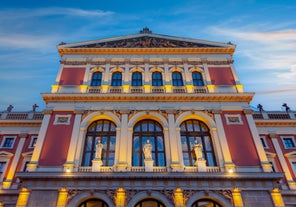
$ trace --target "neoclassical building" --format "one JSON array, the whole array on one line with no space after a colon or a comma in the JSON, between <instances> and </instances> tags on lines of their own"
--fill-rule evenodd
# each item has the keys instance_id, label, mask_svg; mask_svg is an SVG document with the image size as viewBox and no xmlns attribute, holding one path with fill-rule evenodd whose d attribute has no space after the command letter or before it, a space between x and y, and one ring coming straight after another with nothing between
<instances>
[{"instance_id":1,"label":"neoclassical building","mask_svg":"<svg viewBox=\"0 0 296 207\"><path fill-rule=\"evenodd\" d=\"M280 112L252 111L249 104L255 93L244 92L233 64L232 56L236 45L156 34L145 28L138 34L68 44L62 43L57 46L61 59L55 82L52 86L51 92L41 93L46 106L42 113L34 110L27 112L13 112L9 107L7 111L0 112L0 170L1 175L0 206L35 207L39 206L50 207L226 207L296 206L296 127L295 111Z\"/></svg>"}]
</instances>

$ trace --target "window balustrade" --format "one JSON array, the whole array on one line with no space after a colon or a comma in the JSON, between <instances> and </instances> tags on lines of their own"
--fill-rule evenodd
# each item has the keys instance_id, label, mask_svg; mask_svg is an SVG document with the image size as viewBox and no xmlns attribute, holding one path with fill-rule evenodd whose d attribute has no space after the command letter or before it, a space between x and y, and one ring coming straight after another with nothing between
<instances>
[{"instance_id":1,"label":"window balustrade","mask_svg":"<svg viewBox=\"0 0 296 207\"><path fill-rule=\"evenodd\" d=\"M101 87L90 86L88 89L88 92L91 93L101 93Z\"/></svg>"},{"instance_id":2,"label":"window balustrade","mask_svg":"<svg viewBox=\"0 0 296 207\"><path fill-rule=\"evenodd\" d=\"M132 86L130 89L130 93L143 93L143 91L144 91L142 86Z\"/></svg>"}]
</instances>

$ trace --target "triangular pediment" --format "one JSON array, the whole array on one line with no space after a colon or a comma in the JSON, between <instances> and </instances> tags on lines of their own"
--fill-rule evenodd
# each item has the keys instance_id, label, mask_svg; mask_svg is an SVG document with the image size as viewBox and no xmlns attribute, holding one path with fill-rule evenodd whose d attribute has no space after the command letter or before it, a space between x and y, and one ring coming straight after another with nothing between
<instances>
[{"instance_id":1,"label":"triangular pediment","mask_svg":"<svg viewBox=\"0 0 296 207\"><path fill-rule=\"evenodd\" d=\"M59 49L72 48L131 48L235 48L235 45L228 43L221 43L202 40L187 38L178 37L172 36L149 33L141 33L139 34L129 35L111 38L90 41L75 43L70 44L62 43L58 46Z\"/></svg>"}]
</instances>

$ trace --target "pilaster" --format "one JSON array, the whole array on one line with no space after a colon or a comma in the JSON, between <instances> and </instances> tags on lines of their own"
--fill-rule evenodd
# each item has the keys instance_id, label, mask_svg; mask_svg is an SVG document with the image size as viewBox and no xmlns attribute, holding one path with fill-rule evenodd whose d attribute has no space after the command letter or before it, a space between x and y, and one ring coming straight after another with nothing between
<instances>
[{"instance_id":1,"label":"pilaster","mask_svg":"<svg viewBox=\"0 0 296 207\"><path fill-rule=\"evenodd\" d=\"M176 188L178 189L174 190L173 195L175 207L184 207L186 206L184 201L184 197L183 190L180 188Z\"/></svg>"},{"instance_id":2,"label":"pilaster","mask_svg":"<svg viewBox=\"0 0 296 207\"><path fill-rule=\"evenodd\" d=\"M253 141L254 141L256 149L257 150L261 165L262 168L264 172L272 172L272 168L266 156L265 151L260 141L259 133L258 132L257 128L253 119L252 112L251 110L244 110L245 115L251 132Z\"/></svg>"},{"instance_id":3,"label":"pilaster","mask_svg":"<svg viewBox=\"0 0 296 207\"><path fill-rule=\"evenodd\" d=\"M276 134L270 134L271 139L277 155L278 157L287 181L288 185L291 190L295 190L296 188L296 184L293 179L292 175L289 168L282 151L279 144Z\"/></svg>"},{"instance_id":4,"label":"pilaster","mask_svg":"<svg viewBox=\"0 0 296 207\"><path fill-rule=\"evenodd\" d=\"M117 130L117 134L119 135L118 139L116 139L119 143L119 151L118 158L117 169L120 171L125 171L127 167L127 161L128 145L128 141L130 137L128 135L128 115L129 111L121 111L121 128Z\"/></svg>"},{"instance_id":5,"label":"pilaster","mask_svg":"<svg viewBox=\"0 0 296 207\"><path fill-rule=\"evenodd\" d=\"M234 204L234 207L244 207L243 201L242 199L241 192L238 188L234 188L232 191L233 200Z\"/></svg>"},{"instance_id":6,"label":"pilaster","mask_svg":"<svg viewBox=\"0 0 296 207\"><path fill-rule=\"evenodd\" d=\"M123 207L125 206L126 194L125 190L122 188L118 188L116 191L114 198L115 200L115 206L118 207Z\"/></svg>"},{"instance_id":7,"label":"pilaster","mask_svg":"<svg viewBox=\"0 0 296 207\"><path fill-rule=\"evenodd\" d=\"M178 134L180 133L177 133L175 123L175 117L173 113L168 112L168 118L169 130L170 146L169 146L171 150L171 167L173 171L180 169L180 158L178 152L178 142L176 134Z\"/></svg>"},{"instance_id":8,"label":"pilaster","mask_svg":"<svg viewBox=\"0 0 296 207\"><path fill-rule=\"evenodd\" d=\"M227 172L231 172L235 171L235 166L233 163L230 152L229 147L227 143L226 135L225 132L221 116L221 111L214 111L214 116L217 127L218 136L219 136L220 145L222 150L222 154L224 159L224 165L225 169Z\"/></svg>"},{"instance_id":9,"label":"pilaster","mask_svg":"<svg viewBox=\"0 0 296 207\"><path fill-rule=\"evenodd\" d=\"M47 110L43 112L44 114L44 116L39 133L36 145L33 152L32 159L31 157L31 162L27 165L28 169L28 171L35 171L37 167L39 159L45 138L51 115L52 111L51 110Z\"/></svg>"},{"instance_id":10,"label":"pilaster","mask_svg":"<svg viewBox=\"0 0 296 207\"><path fill-rule=\"evenodd\" d=\"M285 205L281 194L279 190L280 189L274 188L276 189L273 189L270 193L275 207L285 207Z\"/></svg>"},{"instance_id":11,"label":"pilaster","mask_svg":"<svg viewBox=\"0 0 296 207\"><path fill-rule=\"evenodd\" d=\"M68 151L66 163L64 165L64 171L73 171L74 167L75 154L78 142L80 127L81 120L83 112L84 111L75 111L75 117L73 126L71 139L70 144Z\"/></svg>"},{"instance_id":12,"label":"pilaster","mask_svg":"<svg viewBox=\"0 0 296 207\"><path fill-rule=\"evenodd\" d=\"M56 207L66 207L67 201L67 197L68 193L66 188L61 188L59 191L59 193Z\"/></svg>"},{"instance_id":13,"label":"pilaster","mask_svg":"<svg viewBox=\"0 0 296 207\"><path fill-rule=\"evenodd\" d=\"M5 181L3 183L3 188L7 189L11 187L16 170L23 148L27 135L28 134L21 134L20 136L20 140L19 142L14 156L10 167Z\"/></svg>"},{"instance_id":14,"label":"pilaster","mask_svg":"<svg viewBox=\"0 0 296 207\"><path fill-rule=\"evenodd\" d=\"M22 188L20 191L16 205L16 207L25 207L27 206L28 198L29 200L30 191L26 188Z\"/></svg>"}]
</instances>

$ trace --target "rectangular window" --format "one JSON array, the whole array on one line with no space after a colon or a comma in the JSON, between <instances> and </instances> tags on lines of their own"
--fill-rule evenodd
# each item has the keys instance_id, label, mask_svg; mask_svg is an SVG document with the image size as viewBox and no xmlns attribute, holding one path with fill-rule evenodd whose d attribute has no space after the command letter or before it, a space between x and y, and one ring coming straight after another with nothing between
<instances>
[{"instance_id":1,"label":"rectangular window","mask_svg":"<svg viewBox=\"0 0 296 207\"><path fill-rule=\"evenodd\" d=\"M36 144L37 140L37 136L33 136L31 139L31 141L29 147L30 148L34 148Z\"/></svg>"},{"instance_id":2,"label":"rectangular window","mask_svg":"<svg viewBox=\"0 0 296 207\"><path fill-rule=\"evenodd\" d=\"M263 148L268 148L268 146L266 140L264 136L260 137L260 138Z\"/></svg>"},{"instance_id":3,"label":"rectangular window","mask_svg":"<svg viewBox=\"0 0 296 207\"><path fill-rule=\"evenodd\" d=\"M4 137L4 139L3 139L1 147L4 148L13 148L14 143L15 139L15 137Z\"/></svg>"},{"instance_id":4,"label":"rectangular window","mask_svg":"<svg viewBox=\"0 0 296 207\"><path fill-rule=\"evenodd\" d=\"M295 148L295 146L294 137L282 137L282 139L284 146L286 149Z\"/></svg>"},{"instance_id":5,"label":"rectangular window","mask_svg":"<svg viewBox=\"0 0 296 207\"><path fill-rule=\"evenodd\" d=\"M268 162L270 163L272 168L272 172L276 172L274 165L274 163L272 162Z\"/></svg>"},{"instance_id":6,"label":"rectangular window","mask_svg":"<svg viewBox=\"0 0 296 207\"><path fill-rule=\"evenodd\" d=\"M5 169L6 163L7 162L0 162L0 173L3 173Z\"/></svg>"}]
</instances>

